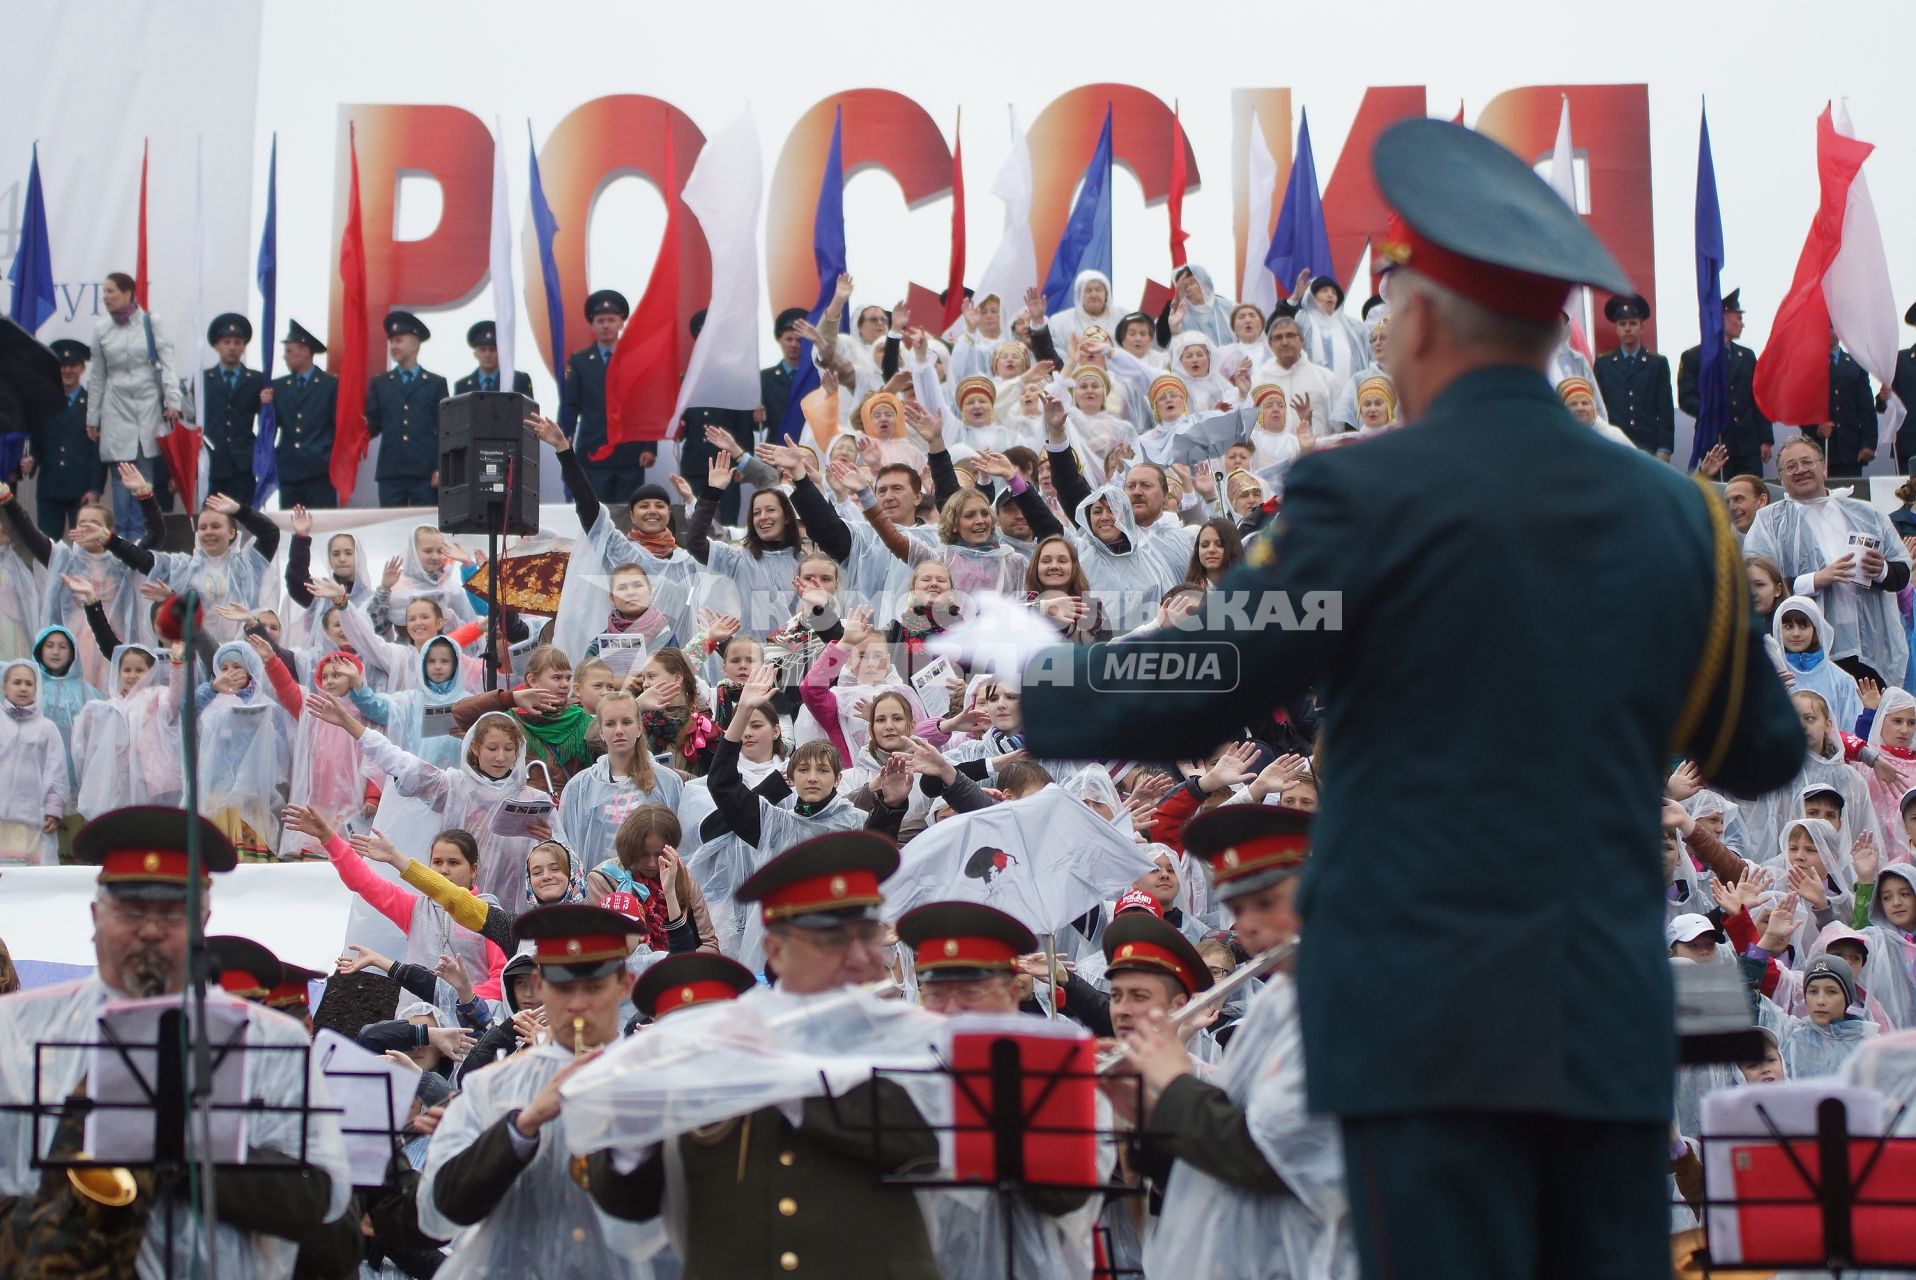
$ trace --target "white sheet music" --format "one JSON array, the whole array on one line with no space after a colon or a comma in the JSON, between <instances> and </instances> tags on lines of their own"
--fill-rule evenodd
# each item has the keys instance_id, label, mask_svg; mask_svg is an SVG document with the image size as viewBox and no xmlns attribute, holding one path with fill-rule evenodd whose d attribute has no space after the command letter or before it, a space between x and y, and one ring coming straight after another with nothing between
<instances>
[{"instance_id":1,"label":"white sheet music","mask_svg":"<svg viewBox=\"0 0 1916 1280\"><path fill-rule=\"evenodd\" d=\"M419 1072L363 1048L350 1039L330 1029L319 1030L313 1046L335 1103L342 1111L340 1119L347 1156L355 1186L382 1185L393 1152L392 1131L407 1120L420 1077Z\"/></svg>"},{"instance_id":2,"label":"white sheet music","mask_svg":"<svg viewBox=\"0 0 1916 1280\"><path fill-rule=\"evenodd\" d=\"M95 1159L123 1165L146 1165L154 1162L157 1113L158 1053L162 1014L183 1008L180 997L111 1002L103 1007L95 1028L102 1045L91 1051L87 1095L96 1103L85 1124L85 1150ZM246 1112L220 1108L244 1103L250 1083L250 1058L244 1047L247 1019L246 1008L223 1001L209 1001L206 1010L214 1063L210 1095L212 1103L210 1155L215 1163L241 1163L247 1147ZM200 1128L196 1119L187 1123L187 1148L190 1158L198 1158ZM192 1070L190 1046L185 1071L189 1078ZM190 1025L190 1001L183 1024Z\"/></svg>"}]
</instances>

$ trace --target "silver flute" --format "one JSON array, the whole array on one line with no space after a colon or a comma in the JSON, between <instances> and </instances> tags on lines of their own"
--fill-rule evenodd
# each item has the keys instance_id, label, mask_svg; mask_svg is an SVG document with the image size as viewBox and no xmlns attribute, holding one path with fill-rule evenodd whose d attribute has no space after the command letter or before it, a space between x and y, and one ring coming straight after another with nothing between
<instances>
[{"instance_id":1,"label":"silver flute","mask_svg":"<svg viewBox=\"0 0 1916 1280\"><path fill-rule=\"evenodd\" d=\"M1189 1001L1169 1017L1168 1025L1174 1029L1185 1023L1201 1017L1222 1004L1241 987L1268 974L1291 955L1298 947L1298 939L1293 939L1275 945L1253 957L1229 975ZM1100 1073L1108 1072L1124 1061L1127 1056L1123 1046L1111 1048L1097 1059L1095 1070Z\"/></svg>"}]
</instances>

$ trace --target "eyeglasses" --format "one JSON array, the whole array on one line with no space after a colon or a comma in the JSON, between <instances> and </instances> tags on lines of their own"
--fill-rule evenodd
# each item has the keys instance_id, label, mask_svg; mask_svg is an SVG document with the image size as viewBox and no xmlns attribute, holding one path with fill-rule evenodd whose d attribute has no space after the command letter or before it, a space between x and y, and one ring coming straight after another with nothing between
<instances>
[{"instance_id":1,"label":"eyeglasses","mask_svg":"<svg viewBox=\"0 0 1916 1280\"><path fill-rule=\"evenodd\" d=\"M857 921L827 929L803 929L796 932L812 946L822 951L844 951L855 945L877 950L886 946L886 927L882 921Z\"/></svg>"},{"instance_id":2,"label":"eyeglasses","mask_svg":"<svg viewBox=\"0 0 1916 1280\"><path fill-rule=\"evenodd\" d=\"M150 922L159 924L164 930L173 931L183 928L189 918L185 905L147 906L117 900L113 905L113 912L122 922L134 929L142 928Z\"/></svg>"},{"instance_id":3,"label":"eyeglasses","mask_svg":"<svg viewBox=\"0 0 1916 1280\"><path fill-rule=\"evenodd\" d=\"M1791 475L1808 473L1816 470L1819 464L1815 461L1804 461L1797 464L1786 464L1779 467L1780 474Z\"/></svg>"}]
</instances>

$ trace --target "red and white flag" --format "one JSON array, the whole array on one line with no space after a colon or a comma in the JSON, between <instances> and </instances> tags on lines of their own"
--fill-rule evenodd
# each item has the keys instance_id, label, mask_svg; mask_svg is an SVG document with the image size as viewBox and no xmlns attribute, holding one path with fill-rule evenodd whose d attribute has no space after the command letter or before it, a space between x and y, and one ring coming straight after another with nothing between
<instances>
[{"instance_id":1,"label":"red and white flag","mask_svg":"<svg viewBox=\"0 0 1916 1280\"><path fill-rule=\"evenodd\" d=\"M1893 381L1897 354L1897 311L1889 280L1882 236L1862 166L1875 147L1855 138L1846 112L1826 107L1817 124L1817 165L1821 197L1789 291L1777 311L1770 337L1758 361L1753 388L1759 407L1771 420L1792 425L1816 424L1828 419L1831 329L1848 353L1882 386ZM1903 405L1893 395L1879 418L1879 447L1886 447L1904 417Z\"/></svg>"}]
</instances>

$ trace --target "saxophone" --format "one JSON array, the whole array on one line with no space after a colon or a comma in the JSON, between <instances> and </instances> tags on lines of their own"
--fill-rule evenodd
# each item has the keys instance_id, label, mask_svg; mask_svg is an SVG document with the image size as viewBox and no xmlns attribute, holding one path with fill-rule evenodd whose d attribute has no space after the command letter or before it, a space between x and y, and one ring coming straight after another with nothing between
<instances>
[{"instance_id":1,"label":"saxophone","mask_svg":"<svg viewBox=\"0 0 1916 1280\"><path fill-rule=\"evenodd\" d=\"M156 1189L153 1173L106 1166L81 1167L44 1166L36 1193L0 1202L0 1273L11 1276L71 1280L110 1280L133 1273ZM88 1106L84 1081L69 1096L48 1148L49 1161L83 1160L82 1139Z\"/></svg>"}]
</instances>

